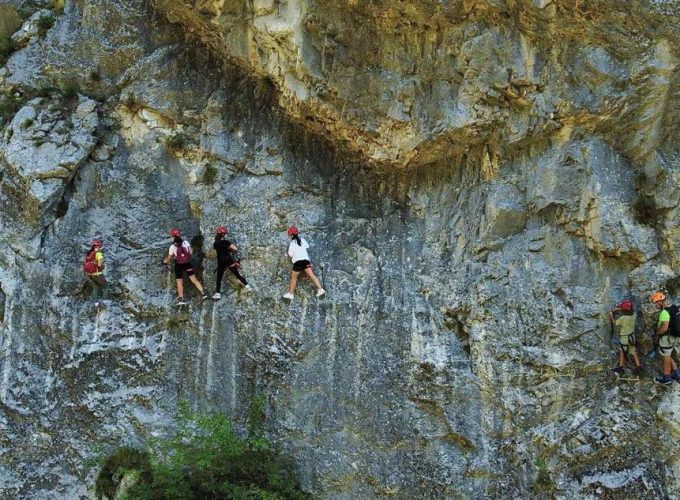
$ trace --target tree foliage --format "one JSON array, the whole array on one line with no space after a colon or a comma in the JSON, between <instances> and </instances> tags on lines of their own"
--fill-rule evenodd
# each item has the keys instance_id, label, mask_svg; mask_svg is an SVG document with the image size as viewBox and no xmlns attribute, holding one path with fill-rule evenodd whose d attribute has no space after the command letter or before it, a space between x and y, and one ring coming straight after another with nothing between
<instances>
[{"instance_id":1,"label":"tree foliage","mask_svg":"<svg viewBox=\"0 0 680 500\"><path fill-rule=\"evenodd\" d=\"M136 478L134 484L122 493L125 499L229 499L233 498L252 499L300 499L309 497L300 488L295 476L292 462L274 451L262 433L261 423L258 419L262 413L260 400L255 400L251 414L258 416L250 419L247 438L238 437L231 421L222 414L198 414L191 411L185 403L180 406L176 430L172 436L151 442L148 450L133 453L128 450L125 454L134 460L126 462L120 459L120 452L115 461L107 460L97 480L97 494L99 498L111 495L111 481L100 479L102 475L119 480L117 486L126 473L134 474ZM107 485L107 491L99 488L99 483ZM112 467L111 463L118 464L118 469ZM137 465L130 466L131 461Z\"/></svg>"}]
</instances>

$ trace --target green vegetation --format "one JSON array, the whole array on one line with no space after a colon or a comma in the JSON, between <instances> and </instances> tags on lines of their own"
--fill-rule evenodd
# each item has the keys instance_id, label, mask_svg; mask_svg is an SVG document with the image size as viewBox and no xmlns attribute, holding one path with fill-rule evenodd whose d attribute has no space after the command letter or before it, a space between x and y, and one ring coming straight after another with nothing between
<instances>
[{"instance_id":1,"label":"green vegetation","mask_svg":"<svg viewBox=\"0 0 680 500\"><path fill-rule=\"evenodd\" d=\"M112 453L104 462L95 482L95 490L98 497L101 498L105 496L109 498L113 498L121 480L126 474L131 473L146 477L151 474L151 466L148 452L129 447L121 447Z\"/></svg>"},{"instance_id":2,"label":"green vegetation","mask_svg":"<svg viewBox=\"0 0 680 500\"><path fill-rule=\"evenodd\" d=\"M39 36L45 36L47 32L53 26L55 22L55 17L51 15L44 15L37 19L36 24L38 31Z\"/></svg>"},{"instance_id":3,"label":"green vegetation","mask_svg":"<svg viewBox=\"0 0 680 500\"><path fill-rule=\"evenodd\" d=\"M63 14L65 5L65 0L55 0L53 10L58 14Z\"/></svg>"},{"instance_id":4,"label":"green vegetation","mask_svg":"<svg viewBox=\"0 0 680 500\"><path fill-rule=\"evenodd\" d=\"M537 473L534 485L534 490L539 491L552 491L554 487L547 466L545 459L541 457L537 457L534 461L534 465L537 469Z\"/></svg>"},{"instance_id":5,"label":"green vegetation","mask_svg":"<svg viewBox=\"0 0 680 500\"><path fill-rule=\"evenodd\" d=\"M209 185L214 184L217 179L218 170L213 164L208 164L205 169L203 174L202 181L204 184Z\"/></svg>"},{"instance_id":6,"label":"green vegetation","mask_svg":"<svg viewBox=\"0 0 680 500\"><path fill-rule=\"evenodd\" d=\"M15 97L10 93L8 94L0 95L0 125L4 125L8 123L14 116L23 104L24 100L20 98Z\"/></svg>"},{"instance_id":7,"label":"green vegetation","mask_svg":"<svg viewBox=\"0 0 680 500\"><path fill-rule=\"evenodd\" d=\"M57 88L49 85L42 85L36 89L35 94L36 97L48 98L52 96L55 92L60 91Z\"/></svg>"},{"instance_id":8,"label":"green vegetation","mask_svg":"<svg viewBox=\"0 0 680 500\"><path fill-rule=\"evenodd\" d=\"M65 100L71 100L76 98L81 91L80 87L77 82L73 79L66 79L60 86L59 91Z\"/></svg>"},{"instance_id":9,"label":"green vegetation","mask_svg":"<svg viewBox=\"0 0 680 500\"><path fill-rule=\"evenodd\" d=\"M177 132L170 136L165 139L165 144L170 150L175 151L179 151L185 148L188 141L186 136L184 134Z\"/></svg>"},{"instance_id":10,"label":"green vegetation","mask_svg":"<svg viewBox=\"0 0 680 500\"><path fill-rule=\"evenodd\" d=\"M33 124L33 120L29 118L27 118L21 122L20 127L23 130L29 127Z\"/></svg>"},{"instance_id":11,"label":"green vegetation","mask_svg":"<svg viewBox=\"0 0 680 500\"><path fill-rule=\"evenodd\" d=\"M259 398L252 403L248 428L248 437L244 439L237 436L230 420L220 414L200 415L190 411L186 403L180 405L176 431L170 438L153 441L148 451L131 448L119 448L105 460L96 481L96 494L100 499L105 495L112 498L123 478L129 478L131 486L121 493L125 499L221 499L232 498L255 499L301 499L310 497L299 489L291 462L273 451L263 433L263 399Z\"/></svg>"},{"instance_id":12,"label":"green vegetation","mask_svg":"<svg viewBox=\"0 0 680 500\"><path fill-rule=\"evenodd\" d=\"M133 108L137 105L137 101L135 95L132 93L128 93L125 100L125 105L129 108Z\"/></svg>"},{"instance_id":13,"label":"green vegetation","mask_svg":"<svg viewBox=\"0 0 680 500\"><path fill-rule=\"evenodd\" d=\"M4 65L12 52L11 36L21 27L22 20L15 7L7 4L0 4L0 66Z\"/></svg>"},{"instance_id":14,"label":"green vegetation","mask_svg":"<svg viewBox=\"0 0 680 500\"><path fill-rule=\"evenodd\" d=\"M101 81L101 76L97 68L93 68L89 71L88 76L89 81L97 82Z\"/></svg>"}]
</instances>

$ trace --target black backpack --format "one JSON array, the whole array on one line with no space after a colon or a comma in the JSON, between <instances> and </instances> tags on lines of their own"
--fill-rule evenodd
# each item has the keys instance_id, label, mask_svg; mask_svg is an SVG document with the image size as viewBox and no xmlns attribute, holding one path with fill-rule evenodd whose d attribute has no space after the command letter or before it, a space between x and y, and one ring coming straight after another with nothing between
<instances>
[{"instance_id":1,"label":"black backpack","mask_svg":"<svg viewBox=\"0 0 680 500\"><path fill-rule=\"evenodd\" d=\"M673 337L680 337L680 308L674 304L665 309L669 312L670 318L668 330L668 334Z\"/></svg>"}]
</instances>

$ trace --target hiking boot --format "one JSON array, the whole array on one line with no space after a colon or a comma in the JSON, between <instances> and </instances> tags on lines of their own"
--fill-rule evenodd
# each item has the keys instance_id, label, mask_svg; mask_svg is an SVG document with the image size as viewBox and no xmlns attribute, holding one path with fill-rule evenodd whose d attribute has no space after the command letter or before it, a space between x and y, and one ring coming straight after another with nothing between
<instances>
[{"instance_id":1,"label":"hiking boot","mask_svg":"<svg viewBox=\"0 0 680 500\"><path fill-rule=\"evenodd\" d=\"M670 378L672 377L665 375L664 375L657 377L654 382L667 386L672 384L673 382L673 378Z\"/></svg>"},{"instance_id":2,"label":"hiking boot","mask_svg":"<svg viewBox=\"0 0 680 500\"><path fill-rule=\"evenodd\" d=\"M287 292L283 294L283 298L289 300L293 300L294 296L292 293L288 292Z\"/></svg>"},{"instance_id":3,"label":"hiking boot","mask_svg":"<svg viewBox=\"0 0 680 500\"><path fill-rule=\"evenodd\" d=\"M321 296L325 295L326 291L322 288L321 288L317 290L317 297L321 297Z\"/></svg>"},{"instance_id":4,"label":"hiking boot","mask_svg":"<svg viewBox=\"0 0 680 500\"><path fill-rule=\"evenodd\" d=\"M215 292L212 297L213 300L220 300L221 298L221 293L219 292Z\"/></svg>"},{"instance_id":5,"label":"hiking boot","mask_svg":"<svg viewBox=\"0 0 680 500\"><path fill-rule=\"evenodd\" d=\"M619 375L624 374L624 368L619 366L612 369L611 370L613 373Z\"/></svg>"},{"instance_id":6,"label":"hiking boot","mask_svg":"<svg viewBox=\"0 0 680 500\"><path fill-rule=\"evenodd\" d=\"M252 290L252 287L248 284L244 286L244 291L249 292L253 291Z\"/></svg>"},{"instance_id":7,"label":"hiking boot","mask_svg":"<svg viewBox=\"0 0 680 500\"><path fill-rule=\"evenodd\" d=\"M680 370L675 370L671 372L670 377L674 380L680 382Z\"/></svg>"}]
</instances>

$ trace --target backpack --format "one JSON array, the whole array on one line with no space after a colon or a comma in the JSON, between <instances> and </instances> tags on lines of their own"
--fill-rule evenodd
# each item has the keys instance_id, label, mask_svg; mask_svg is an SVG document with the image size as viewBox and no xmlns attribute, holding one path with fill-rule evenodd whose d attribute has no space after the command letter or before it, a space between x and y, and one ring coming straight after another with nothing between
<instances>
[{"instance_id":1,"label":"backpack","mask_svg":"<svg viewBox=\"0 0 680 500\"><path fill-rule=\"evenodd\" d=\"M87 274L93 274L99 271L97 264L95 260L96 255L97 251L91 251L86 254L85 261L83 265L83 271Z\"/></svg>"},{"instance_id":2,"label":"backpack","mask_svg":"<svg viewBox=\"0 0 680 500\"><path fill-rule=\"evenodd\" d=\"M670 318L668 330L668 334L673 337L680 337L680 308L674 304L665 309L669 312Z\"/></svg>"},{"instance_id":3,"label":"backpack","mask_svg":"<svg viewBox=\"0 0 680 500\"><path fill-rule=\"evenodd\" d=\"M183 242L182 244L178 246L176 251L175 262L178 264L188 264L191 260L191 252L185 246Z\"/></svg>"}]
</instances>

